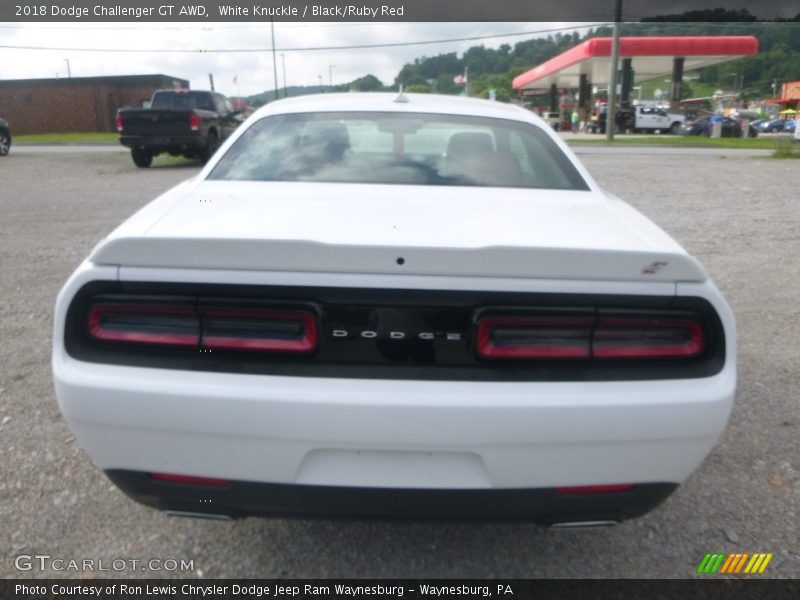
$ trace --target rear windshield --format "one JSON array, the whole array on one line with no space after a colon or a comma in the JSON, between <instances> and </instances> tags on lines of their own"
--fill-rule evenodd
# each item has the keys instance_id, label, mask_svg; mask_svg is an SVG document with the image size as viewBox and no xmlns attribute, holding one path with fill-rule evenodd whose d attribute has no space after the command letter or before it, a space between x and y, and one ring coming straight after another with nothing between
<instances>
[{"instance_id":1,"label":"rear windshield","mask_svg":"<svg viewBox=\"0 0 800 600\"><path fill-rule=\"evenodd\" d=\"M508 120L435 114L334 112L278 115L264 118L251 125L224 155L208 177L213 180L336 182L356 183L511 187L571 190L589 190L587 184L567 157L544 131L534 125Z\"/></svg>"},{"instance_id":2,"label":"rear windshield","mask_svg":"<svg viewBox=\"0 0 800 600\"><path fill-rule=\"evenodd\" d=\"M163 109L214 110L211 97L208 92L195 92L187 91L183 92L165 91L155 92L152 101L151 108L156 109Z\"/></svg>"}]
</instances>

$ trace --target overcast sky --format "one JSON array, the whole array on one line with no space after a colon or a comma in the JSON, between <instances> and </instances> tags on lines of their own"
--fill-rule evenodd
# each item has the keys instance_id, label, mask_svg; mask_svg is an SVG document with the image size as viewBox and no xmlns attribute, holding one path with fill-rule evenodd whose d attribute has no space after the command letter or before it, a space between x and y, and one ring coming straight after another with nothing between
<instances>
[{"instance_id":1,"label":"overcast sky","mask_svg":"<svg viewBox=\"0 0 800 600\"><path fill-rule=\"evenodd\" d=\"M130 23L28 24L0 23L0 46L29 46L71 49L67 50L31 50L0 48L0 79L67 77L67 59L73 76L148 74L159 73L190 80L192 89L208 89L208 73L213 73L217 90L230 95L248 95L274 89L272 52L227 53L223 52L181 53L176 50L271 49L270 23L227 23L203 24L155 24L139 25ZM589 27L585 24L553 23L291 23L275 23L275 46L284 53L287 85L319 85L319 75L327 86L332 71L334 86L368 74L376 75L384 84L391 84L403 65L417 58L451 52L461 53L474 44L495 48L545 34L386 48L347 50L297 50L303 48L425 41L571 28L583 35ZM142 49L156 52L86 52L78 49ZM279 87L283 86L282 62L279 54L277 58Z\"/></svg>"}]
</instances>

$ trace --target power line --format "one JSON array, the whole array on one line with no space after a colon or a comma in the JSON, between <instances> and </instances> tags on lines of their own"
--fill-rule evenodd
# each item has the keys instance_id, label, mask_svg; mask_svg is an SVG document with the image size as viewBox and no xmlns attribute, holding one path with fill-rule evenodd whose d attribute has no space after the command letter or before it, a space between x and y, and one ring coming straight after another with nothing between
<instances>
[{"instance_id":1,"label":"power line","mask_svg":"<svg viewBox=\"0 0 800 600\"><path fill-rule=\"evenodd\" d=\"M286 48L275 48L277 52L325 51L401 47L449 43L541 34L594 28L608 24L601 23L597 24L522 32L475 36L437 40L354 45ZM85 48L30 46L17 45L0 45L0 49L47 51L97 52L110 53L184 53L188 54L205 53L255 53L272 51L272 48L224 49L168 49L114 48Z\"/></svg>"}]
</instances>

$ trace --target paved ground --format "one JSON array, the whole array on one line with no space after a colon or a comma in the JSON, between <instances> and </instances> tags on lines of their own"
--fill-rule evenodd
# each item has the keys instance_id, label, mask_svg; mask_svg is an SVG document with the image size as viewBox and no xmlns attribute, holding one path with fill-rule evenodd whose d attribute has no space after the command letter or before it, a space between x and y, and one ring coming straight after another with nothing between
<instances>
[{"instance_id":1,"label":"paved ground","mask_svg":"<svg viewBox=\"0 0 800 600\"><path fill-rule=\"evenodd\" d=\"M18 555L49 554L52 558L104 560L107 568L113 559L173 559L193 561L193 569L181 573L122 571L119 576L168 575L231 577L690 577L706 551L775 552L769 575L800 578L800 543L797 526L800 504L798 383L800 379L800 269L800 211L796 208L800 161L770 161L733 151L641 151L577 148L598 181L651 216L702 260L733 305L738 318L740 341L740 388L729 428L705 464L664 505L648 516L611 529L559 532L521 524L452 524L261 520L252 519L232 524L171 519L127 500L95 469L69 433L55 403L49 367L52 308L60 284L100 238L157 192L197 172L196 164L136 170L126 154L96 149L18 151L0 161L0 422L0 577L42 577L38 568L19 573L13 564Z\"/></svg>"}]
</instances>

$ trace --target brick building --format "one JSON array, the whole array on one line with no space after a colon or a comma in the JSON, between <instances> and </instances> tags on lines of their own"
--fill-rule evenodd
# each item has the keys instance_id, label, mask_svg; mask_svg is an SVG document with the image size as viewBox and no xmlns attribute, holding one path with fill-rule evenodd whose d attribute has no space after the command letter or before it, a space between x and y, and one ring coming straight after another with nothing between
<instances>
[{"instance_id":1,"label":"brick building","mask_svg":"<svg viewBox=\"0 0 800 600\"><path fill-rule=\"evenodd\" d=\"M11 125L14 135L69 132L115 132L114 122L117 109L125 107L141 107L142 103L149 100L155 90L178 87L189 88L189 81L157 73L157 75L145 75L82 77L47 79L0 80L0 117L5 118Z\"/></svg>"}]
</instances>

